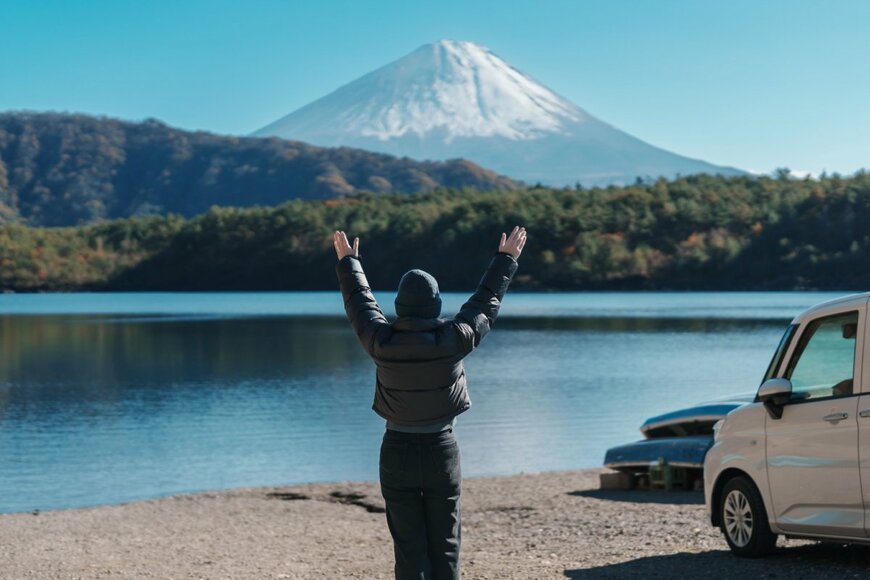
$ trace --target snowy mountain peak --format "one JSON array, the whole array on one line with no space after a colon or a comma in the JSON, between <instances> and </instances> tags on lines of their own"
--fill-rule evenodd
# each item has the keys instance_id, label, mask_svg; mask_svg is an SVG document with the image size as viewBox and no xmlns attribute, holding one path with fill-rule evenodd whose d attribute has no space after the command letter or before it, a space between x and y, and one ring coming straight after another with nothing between
<instances>
[{"instance_id":1,"label":"snowy mountain peak","mask_svg":"<svg viewBox=\"0 0 870 580\"><path fill-rule=\"evenodd\" d=\"M443 129L447 140L454 137L483 137L500 136L512 139L529 139L539 137L542 133L561 132L566 121L575 122L586 116L580 109L513 67L486 48L470 42L442 40L436 43L423 46L406 59L415 61L414 73L405 77L404 94L386 122L367 127L368 134L383 139L399 136L407 132L420 135ZM405 67L404 59L393 64Z\"/></svg>"},{"instance_id":2,"label":"snowy mountain peak","mask_svg":"<svg viewBox=\"0 0 870 580\"><path fill-rule=\"evenodd\" d=\"M255 135L280 135L307 134L312 127L312 117L331 126L341 125L344 133L383 141L407 136L424 137L434 136L446 144L458 137L501 137L513 140L533 139L547 133L561 133L568 123L580 121L587 116L582 110L511 66L487 49L471 42L443 40L424 45L408 55L358 79L314 103L258 131Z\"/></svg>"},{"instance_id":3,"label":"snowy mountain peak","mask_svg":"<svg viewBox=\"0 0 870 580\"><path fill-rule=\"evenodd\" d=\"M695 173L741 174L738 170L683 157L652 146L592 116L517 69L486 48L471 42L445 40L421 46L406 56L369 73L255 132L253 136L276 136L326 146L351 146L395 155L438 160L465 158L514 178L557 185L629 183L640 177L687 175Z\"/></svg>"}]
</instances>

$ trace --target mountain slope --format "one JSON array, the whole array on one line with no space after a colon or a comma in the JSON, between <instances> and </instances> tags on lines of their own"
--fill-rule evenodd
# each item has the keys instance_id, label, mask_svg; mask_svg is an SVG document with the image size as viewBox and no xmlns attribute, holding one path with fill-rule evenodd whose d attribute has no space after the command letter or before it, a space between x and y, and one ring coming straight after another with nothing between
<instances>
[{"instance_id":1,"label":"mountain slope","mask_svg":"<svg viewBox=\"0 0 870 580\"><path fill-rule=\"evenodd\" d=\"M231 206L275 205L291 199L329 198L361 191L415 193L441 187L495 189L511 189L519 184L467 161L421 162L346 148L326 149L279 139L241 138L178 130L153 120L138 124L88 116L47 113L0 113L0 220L19 220L32 225L60 226L86 223L105 218L169 212L190 216L204 212L212 205Z\"/></svg>"},{"instance_id":2,"label":"mountain slope","mask_svg":"<svg viewBox=\"0 0 870 580\"><path fill-rule=\"evenodd\" d=\"M510 176L530 182L540 182L558 185L597 185L632 182L636 177L669 177L699 173L734 175L743 171L680 156L648 144L601 121L513 67L488 50L470 42L444 41L424 46L398 60L372 72L257 131L252 135L292 138L324 146L349 146L423 159L467 158Z\"/></svg>"}]
</instances>

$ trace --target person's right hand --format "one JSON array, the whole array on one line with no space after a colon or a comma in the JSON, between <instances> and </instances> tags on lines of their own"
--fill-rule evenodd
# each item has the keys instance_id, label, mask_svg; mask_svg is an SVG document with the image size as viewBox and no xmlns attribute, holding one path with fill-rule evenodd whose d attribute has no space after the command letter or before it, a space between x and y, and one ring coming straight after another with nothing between
<instances>
[{"instance_id":1,"label":"person's right hand","mask_svg":"<svg viewBox=\"0 0 870 580\"><path fill-rule=\"evenodd\" d=\"M334 231L334 247L338 259L340 260L347 256L359 256L359 237L354 238L352 247L349 242L345 232L343 231Z\"/></svg>"},{"instance_id":2,"label":"person's right hand","mask_svg":"<svg viewBox=\"0 0 870 580\"><path fill-rule=\"evenodd\" d=\"M503 252L512 255L515 259L519 257L526 242L526 231L524 227L516 226L515 225L509 237L504 233L502 233L499 245L499 252Z\"/></svg>"}]
</instances>

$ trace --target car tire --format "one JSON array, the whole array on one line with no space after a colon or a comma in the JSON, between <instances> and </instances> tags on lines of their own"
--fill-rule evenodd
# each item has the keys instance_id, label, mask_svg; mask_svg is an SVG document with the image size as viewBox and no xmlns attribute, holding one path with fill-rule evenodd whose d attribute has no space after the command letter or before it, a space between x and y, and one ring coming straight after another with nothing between
<instances>
[{"instance_id":1,"label":"car tire","mask_svg":"<svg viewBox=\"0 0 870 580\"><path fill-rule=\"evenodd\" d=\"M778 536L771 532L767 515L762 498L753 482L744 476L738 476L728 481L723 488L718 506L720 527L731 550L738 557L757 558L767 555L774 549Z\"/></svg>"}]
</instances>

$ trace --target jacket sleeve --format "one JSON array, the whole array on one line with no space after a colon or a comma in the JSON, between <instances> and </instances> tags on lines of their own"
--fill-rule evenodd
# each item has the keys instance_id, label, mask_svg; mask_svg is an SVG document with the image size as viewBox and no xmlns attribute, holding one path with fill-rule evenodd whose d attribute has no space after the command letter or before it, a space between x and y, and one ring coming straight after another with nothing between
<instances>
[{"instance_id":1,"label":"jacket sleeve","mask_svg":"<svg viewBox=\"0 0 870 580\"><path fill-rule=\"evenodd\" d=\"M489 331L497 316L502 301L518 265L516 259L506 253L498 253L492 259L475 292L463 306L455 317L454 322L460 335L460 342L462 354L467 354L479 345Z\"/></svg>"},{"instance_id":2,"label":"jacket sleeve","mask_svg":"<svg viewBox=\"0 0 870 580\"><path fill-rule=\"evenodd\" d=\"M388 324L387 320L375 299L368 284L359 258L352 256L347 256L339 261L336 266L336 270L347 316L354 330L367 353L372 357L374 349L374 342L380 328Z\"/></svg>"}]
</instances>

